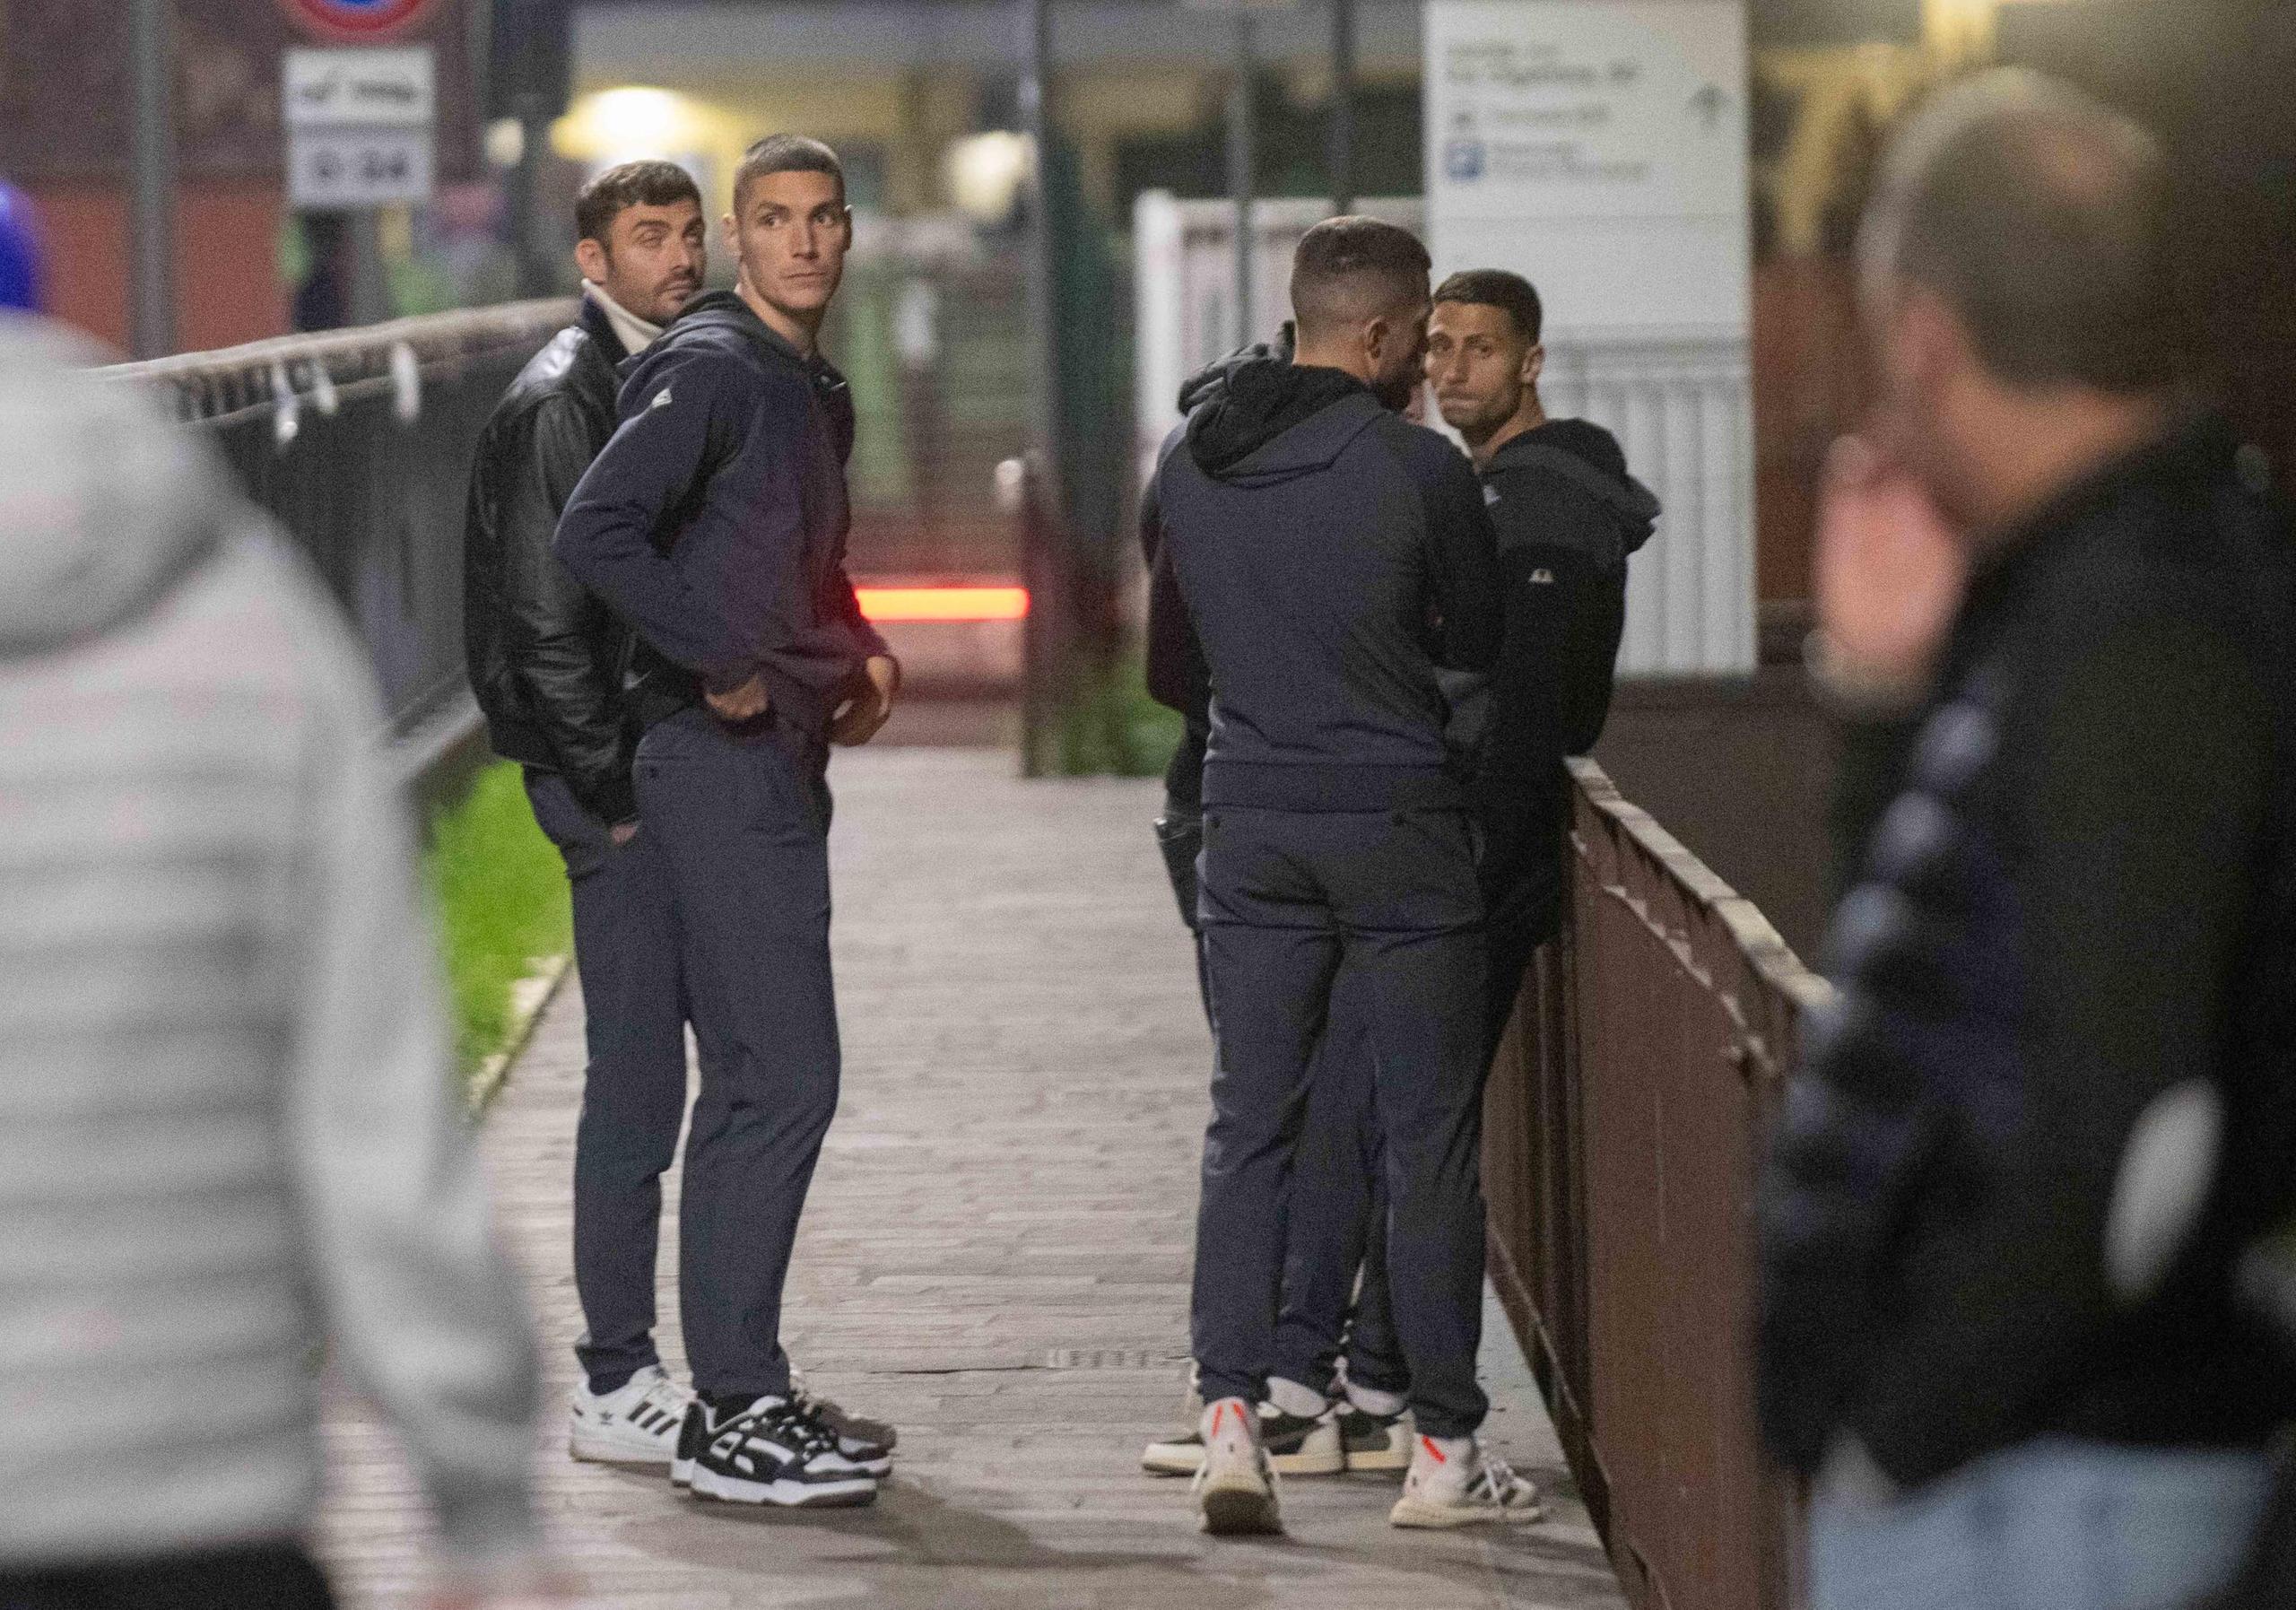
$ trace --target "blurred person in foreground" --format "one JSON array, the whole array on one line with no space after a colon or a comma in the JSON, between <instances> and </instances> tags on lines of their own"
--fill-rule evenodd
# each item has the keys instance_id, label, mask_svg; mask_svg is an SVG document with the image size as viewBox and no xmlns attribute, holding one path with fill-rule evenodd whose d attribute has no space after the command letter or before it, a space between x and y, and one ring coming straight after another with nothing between
<instances>
[{"instance_id":1,"label":"blurred person in foreground","mask_svg":"<svg viewBox=\"0 0 2296 1610\"><path fill-rule=\"evenodd\" d=\"M305 1547L320 1474L314 1347L323 1341L383 1408L429 1493L448 1561L439 1606L501 1602L530 1580L533 1353L516 1276L496 1250L483 1184L453 1075L398 785L377 742L383 718L365 660L315 575L231 489L212 455L129 387L85 373L101 357L33 320L0 321L0 1604L13 1610L202 1606L269 1610L327 1605L328 1588Z\"/></svg>"},{"instance_id":2,"label":"blurred person in foreground","mask_svg":"<svg viewBox=\"0 0 2296 1610\"><path fill-rule=\"evenodd\" d=\"M2266 1502L2269 1440L2296 1414L2296 1357L2240 1286L2245 1250L2292 1204L2296 1143L2295 614L2287 520L2255 456L2180 388L2161 157L2143 131L2065 88L2005 73L1942 91L1892 145L1859 245L1881 396L1872 437L1837 450L1821 530L1814 670L1849 718L1836 822L1848 882L1827 942L1837 1000L1815 1018L1764 1184L1758 1374L1761 1423L1775 1456L1813 1479L1811 1585L1814 1610L1997 1605L2007 1610L2126 1610L2180 1604L2231 1575Z\"/></svg>"},{"instance_id":3,"label":"blurred person in foreground","mask_svg":"<svg viewBox=\"0 0 2296 1610\"><path fill-rule=\"evenodd\" d=\"M570 1405L569 1444L573 1458L668 1469L690 1395L665 1374L653 1340L663 1174L674 1160L686 1106L688 1004L669 866L657 842L640 832L631 770L638 732L622 684L631 631L562 567L550 547L567 500L615 427L616 366L648 349L700 288L708 251L700 190L682 167L647 160L610 168L586 186L575 203L584 299L578 318L526 365L488 421L475 449L465 527L465 622L470 680L497 753L520 762L535 819L561 852L570 881L588 1056L573 1165L574 1276L586 1330L575 1346L584 1374Z\"/></svg>"}]
</instances>

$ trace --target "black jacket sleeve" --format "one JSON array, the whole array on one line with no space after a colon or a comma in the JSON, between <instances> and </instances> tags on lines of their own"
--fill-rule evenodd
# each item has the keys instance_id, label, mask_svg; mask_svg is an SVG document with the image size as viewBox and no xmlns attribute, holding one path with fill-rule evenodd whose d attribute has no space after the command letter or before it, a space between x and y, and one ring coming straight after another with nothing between
<instances>
[{"instance_id":1,"label":"black jacket sleeve","mask_svg":"<svg viewBox=\"0 0 2296 1610\"><path fill-rule=\"evenodd\" d=\"M1605 727L1614 689L1615 668L1623 630L1627 574L1625 565L1600 566L1581 551L1557 549L1543 556L1555 585L1561 622L1558 684L1563 748L1566 754L1583 755L1593 750Z\"/></svg>"},{"instance_id":2,"label":"black jacket sleeve","mask_svg":"<svg viewBox=\"0 0 2296 1610\"><path fill-rule=\"evenodd\" d=\"M505 620L506 668L523 705L558 761L559 769L580 803L609 824L631 820L636 814L615 686L618 666L599 663L599 605L553 555L551 544L561 514L592 457L593 439L577 405L565 396L549 396L532 410L524 445L508 444L500 460L510 471L498 495L497 520Z\"/></svg>"},{"instance_id":3,"label":"black jacket sleeve","mask_svg":"<svg viewBox=\"0 0 2296 1610\"><path fill-rule=\"evenodd\" d=\"M1415 429L1412 468L1421 490L1425 510L1428 571L1431 603L1436 614L1437 660L1443 669L1487 673L1496 664L1501 649L1504 626L1496 536L1480 483L1467 459L1439 435Z\"/></svg>"},{"instance_id":4,"label":"black jacket sleeve","mask_svg":"<svg viewBox=\"0 0 2296 1610\"><path fill-rule=\"evenodd\" d=\"M1178 584L1175 561L1164 535L1156 483L1152 476L1142 497L1139 518L1139 538L1150 577L1146 655L1146 682L1152 698L1186 717L1191 730L1208 729L1211 681L1208 663ZM1178 435L1165 448L1169 455Z\"/></svg>"},{"instance_id":5,"label":"black jacket sleeve","mask_svg":"<svg viewBox=\"0 0 2296 1610\"><path fill-rule=\"evenodd\" d=\"M553 549L573 575L604 599L665 658L698 674L714 690L738 686L758 669L757 646L735 631L718 596L690 583L677 563L653 541L668 511L685 505L712 472L739 449L753 422L739 362L709 354L651 363L624 388L622 424L577 486L557 528Z\"/></svg>"}]
</instances>

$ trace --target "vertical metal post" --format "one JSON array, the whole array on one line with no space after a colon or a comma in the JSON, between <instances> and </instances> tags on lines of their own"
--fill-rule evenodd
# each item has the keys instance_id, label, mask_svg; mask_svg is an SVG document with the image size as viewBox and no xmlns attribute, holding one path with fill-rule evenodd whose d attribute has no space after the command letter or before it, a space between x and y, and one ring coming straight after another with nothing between
<instances>
[{"instance_id":1,"label":"vertical metal post","mask_svg":"<svg viewBox=\"0 0 2296 1610\"><path fill-rule=\"evenodd\" d=\"M522 93L517 100L517 116L521 132L519 160L510 177L509 219L519 295L535 298L551 295L557 286L554 267L544 250L539 194L551 122L545 104L535 95Z\"/></svg>"},{"instance_id":2,"label":"vertical metal post","mask_svg":"<svg viewBox=\"0 0 2296 1610\"><path fill-rule=\"evenodd\" d=\"M366 206L347 214L347 242L350 263L347 310L351 325L361 327L382 322L391 316L391 299L381 249L378 211Z\"/></svg>"},{"instance_id":3,"label":"vertical metal post","mask_svg":"<svg viewBox=\"0 0 2296 1610\"><path fill-rule=\"evenodd\" d=\"M171 0L131 0L131 52L134 94L132 154L130 340L136 358L152 358L173 352L176 344L174 264L175 144L172 73Z\"/></svg>"},{"instance_id":4,"label":"vertical metal post","mask_svg":"<svg viewBox=\"0 0 2296 1610\"><path fill-rule=\"evenodd\" d=\"M1230 185L1235 210L1235 302L1238 321L1237 345L1250 342L1255 326L1255 292L1253 207L1256 159L1253 89L1256 74L1254 22L1248 12L1239 11L1235 18L1234 64L1226 117Z\"/></svg>"},{"instance_id":5,"label":"vertical metal post","mask_svg":"<svg viewBox=\"0 0 2296 1610\"><path fill-rule=\"evenodd\" d=\"M1024 627L1022 759L1023 775L1040 776L1053 769L1055 739L1065 663L1065 537L1058 448L1060 370L1056 324L1056 234L1049 209L1052 126L1048 83L1051 47L1048 0L1020 0L1020 114L1032 154L1025 190L1030 222L1027 273L1031 448L1021 486L1024 571L1032 603Z\"/></svg>"},{"instance_id":6,"label":"vertical metal post","mask_svg":"<svg viewBox=\"0 0 2296 1610\"><path fill-rule=\"evenodd\" d=\"M1051 50L1049 0L1022 0L1022 73L1019 94L1021 116L1032 153L1025 189L1030 219L1028 282L1031 373L1035 400L1031 421L1036 448L1049 468L1057 434L1058 372L1055 323L1056 223L1050 215L1048 172L1051 159L1052 133L1048 80Z\"/></svg>"},{"instance_id":7,"label":"vertical metal post","mask_svg":"<svg viewBox=\"0 0 2296 1610\"><path fill-rule=\"evenodd\" d=\"M1329 163L1335 216L1351 213L1355 200L1353 88L1356 73L1356 35L1355 0L1331 0L1333 96L1329 140Z\"/></svg>"}]
</instances>

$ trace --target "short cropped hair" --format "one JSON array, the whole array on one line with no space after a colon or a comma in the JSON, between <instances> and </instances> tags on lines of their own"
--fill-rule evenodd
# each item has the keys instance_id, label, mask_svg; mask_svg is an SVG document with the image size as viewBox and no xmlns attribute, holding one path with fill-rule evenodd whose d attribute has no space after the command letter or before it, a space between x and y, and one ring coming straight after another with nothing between
<instances>
[{"instance_id":1,"label":"short cropped hair","mask_svg":"<svg viewBox=\"0 0 2296 1610\"><path fill-rule=\"evenodd\" d=\"M846 196L846 176L840 161L831 147L816 139L795 134L776 134L759 140L747 150L734 174L733 207L737 215L741 213L747 188L753 180L781 172L821 172L835 178L840 202Z\"/></svg>"},{"instance_id":2,"label":"short cropped hair","mask_svg":"<svg viewBox=\"0 0 2296 1610\"><path fill-rule=\"evenodd\" d=\"M1352 323L1367 321L1416 294L1423 295L1432 263L1425 248L1413 233L1394 225L1365 216L1343 216L1322 221L1305 232L1295 252L1290 293L1300 335L1307 339Z\"/></svg>"},{"instance_id":3,"label":"short cropped hair","mask_svg":"<svg viewBox=\"0 0 2296 1610\"><path fill-rule=\"evenodd\" d=\"M2168 167L2158 144L2139 125L2070 88L2027 71L1998 70L1944 89L1920 109L1890 145L1859 235L1859 259L1869 293L1896 281L1928 288L1960 316L1986 369L2011 385L2076 384L2118 394L2158 388L2177 379L2180 359L2170 237Z\"/></svg>"},{"instance_id":4,"label":"short cropped hair","mask_svg":"<svg viewBox=\"0 0 2296 1610\"><path fill-rule=\"evenodd\" d=\"M626 162L608 169L585 184L578 194L575 210L578 238L607 243L613 221L627 209L638 205L666 206L690 201L699 209L702 204L700 189L691 176L679 165L665 161L648 160Z\"/></svg>"},{"instance_id":5,"label":"short cropped hair","mask_svg":"<svg viewBox=\"0 0 2296 1610\"><path fill-rule=\"evenodd\" d=\"M1432 300L1435 304L1452 303L1497 307L1507 313L1528 345L1537 345L1542 338L1543 304L1535 286L1523 276L1500 268L1460 271L1448 277L1434 292Z\"/></svg>"}]
</instances>

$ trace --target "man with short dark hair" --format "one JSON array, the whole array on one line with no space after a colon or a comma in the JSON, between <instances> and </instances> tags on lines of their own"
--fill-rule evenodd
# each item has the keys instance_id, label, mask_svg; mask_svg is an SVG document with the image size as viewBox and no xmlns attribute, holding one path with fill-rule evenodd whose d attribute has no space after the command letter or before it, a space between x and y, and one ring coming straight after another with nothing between
<instances>
[{"instance_id":1,"label":"man with short dark hair","mask_svg":"<svg viewBox=\"0 0 2296 1610\"><path fill-rule=\"evenodd\" d=\"M1458 745L1480 757L1472 801L1484 840L1481 867L1492 960L1485 1023L1493 1047L1505 1029L1532 954L1559 930L1569 787L1561 758L1591 751L1605 722L1623 626L1628 558L1648 540L1660 509L1657 498L1629 473L1616 438L1588 420L1548 418L1537 390L1544 359L1542 301L1527 280L1501 269L1454 274L1434 292L1427 373L1444 421L1461 434L1478 469L1499 540L1505 624L1501 654L1488 683L1462 710Z\"/></svg>"},{"instance_id":2,"label":"man with short dark hair","mask_svg":"<svg viewBox=\"0 0 2296 1610\"><path fill-rule=\"evenodd\" d=\"M1625 468L1623 455L1611 433L1584 420L1549 420L1538 399L1543 306L1528 281L1501 269L1454 274L1433 292L1426 373L1444 418L1467 442L1497 535L1503 624L1500 655L1489 675L1452 676L1452 750L1471 770L1468 805L1480 831L1478 875L1484 902L1488 968L1483 1015L1488 1058L1504 1032L1531 958L1560 928L1569 796L1563 756L1590 751L1606 719L1622 625L1628 557L1650 537L1658 502ZM1306 1412L1317 1398L1345 1398L1335 1424L1351 1469L1381 1412L1392 1412L1408 1386L1393 1323L1382 1223L1387 1207L1376 1169L1340 1166L1351 1154L1377 1159L1379 1140L1370 1111L1355 1125L1344 1104L1313 1112L1301 1150L1324 1166L1302 1167L1295 1183L1272 1403L1278 1411Z\"/></svg>"},{"instance_id":3,"label":"man with short dark hair","mask_svg":"<svg viewBox=\"0 0 2296 1610\"><path fill-rule=\"evenodd\" d=\"M1366 218L1339 218L1309 231L1294 257L1295 355L1242 361L1165 447L1154 481L1164 532L1152 591L1151 689L1180 709L1210 693L1201 911L1218 1046L1197 1230L1192 1333L1205 1404L1195 1493L1203 1526L1216 1534L1280 1531L1280 1505L1257 1413L1272 1369L1289 1173L1326 1021L1362 1024L1387 1144L1397 1327L1411 1363L1421 1443L1394 1520L1439 1527L1536 1512L1530 1489L1476 1444L1487 1403L1474 1376L1482 1309L1483 1212L1478 1175L1483 942L1465 797L1447 762L1440 669L1487 670L1500 645L1494 539L1470 470L1448 443L1398 416L1420 381L1428 306L1428 256L1409 233ZM1325 1058L1319 1076L1344 1076L1349 1058Z\"/></svg>"},{"instance_id":4,"label":"man with short dark hair","mask_svg":"<svg viewBox=\"0 0 2296 1610\"><path fill-rule=\"evenodd\" d=\"M840 279L853 227L838 158L818 141L779 135L753 146L737 170L726 231L739 265L736 291L701 296L631 370L619 396L620 427L572 496L555 537L558 554L637 631L630 701L640 726L635 781L641 832L661 845L694 959L689 987L696 1022L721 1042L723 1066L704 1065L688 1144L681 1218L684 1333L697 1397L683 1427L672 1476L706 1497L776 1506L868 1503L891 1459L888 1444L835 1426L796 1388L778 1333L791 1245L839 1091L840 1056L830 953L828 745L865 744L889 717L898 666L862 614L843 562L849 517L844 472L855 430L850 391L818 351L819 331Z\"/></svg>"},{"instance_id":5,"label":"man with short dark hair","mask_svg":"<svg viewBox=\"0 0 2296 1610\"><path fill-rule=\"evenodd\" d=\"M586 1329L576 1348L585 1374L570 1402L570 1449L575 1458L667 1467L688 1397L664 1371L653 1339L662 1175L674 1159L686 1098L686 1008L670 875L658 844L639 831L631 773L636 735L620 684L629 631L556 561L550 545L566 500L614 428L615 365L648 346L700 288L707 262L700 190L681 167L648 160L613 167L586 184L576 203L583 301L579 316L524 368L490 419L476 447L465 528L465 623L469 675L497 753L521 762L535 817L561 853L570 880L588 1058L574 1156L574 1277Z\"/></svg>"},{"instance_id":6,"label":"man with short dark hair","mask_svg":"<svg viewBox=\"0 0 2296 1610\"><path fill-rule=\"evenodd\" d=\"M1941 91L1888 152L1860 241L1863 301L1880 387L1874 437L1837 449L1820 525L1814 670L1849 720L1837 805L1838 841L1850 880L1826 947L1838 997L1813 1020L1764 1186L1759 1398L1771 1451L1813 1481L1811 1585L1813 1610L1996 1603L2028 1610L2114 1610L2190 1602L2226 1580L2266 1503L2272 1440L2296 1414L2296 1358L2245 1289L2247 1249L2296 1203L2296 602L2286 511L2230 429L2186 400L2167 249L2165 166L2151 139L2124 118L2047 81L2004 73Z\"/></svg>"}]
</instances>

